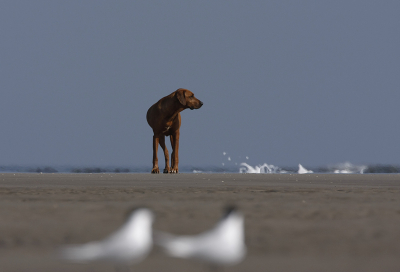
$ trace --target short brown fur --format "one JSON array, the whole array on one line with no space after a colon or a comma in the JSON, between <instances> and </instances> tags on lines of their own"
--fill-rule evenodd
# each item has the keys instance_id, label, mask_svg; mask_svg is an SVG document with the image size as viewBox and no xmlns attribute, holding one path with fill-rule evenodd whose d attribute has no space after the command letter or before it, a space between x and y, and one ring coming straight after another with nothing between
<instances>
[{"instance_id":1,"label":"short brown fur","mask_svg":"<svg viewBox=\"0 0 400 272\"><path fill-rule=\"evenodd\" d=\"M189 90L180 88L169 95L162 98L156 103L149 108L146 115L147 121L154 133L153 138L153 168L151 173L159 173L158 159L157 155L159 143L164 152L165 160L165 166L164 173L179 173L178 167L179 159L178 153L179 145L179 138L181 122L181 117L180 112L187 108L194 109L199 109L203 104L201 101L194 97L194 94ZM173 150L171 156L171 168L169 164L169 154L165 144L165 136L170 136L171 145Z\"/></svg>"}]
</instances>

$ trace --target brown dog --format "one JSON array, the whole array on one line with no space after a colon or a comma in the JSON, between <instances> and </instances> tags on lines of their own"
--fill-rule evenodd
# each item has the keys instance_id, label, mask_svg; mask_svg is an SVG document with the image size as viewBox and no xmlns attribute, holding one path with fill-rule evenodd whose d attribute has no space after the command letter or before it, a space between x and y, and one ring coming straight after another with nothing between
<instances>
[{"instance_id":1,"label":"brown dog","mask_svg":"<svg viewBox=\"0 0 400 272\"><path fill-rule=\"evenodd\" d=\"M178 173L178 166L179 160L178 156L179 142L179 132L181 124L181 117L180 112L187 108L194 109L199 109L203 104L201 101L194 97L194 94L189 90L180 88L169 95L162 98L158 102L151 106L147 112L146 118L148 123L153 130L154 134L153 139L153 168L151 173L159 173L158 160L157 154L158 150L158 143L163 150L165 158L165 166L164 173ZM171 156L171 169L169 165L169 154L165 144L165 136L170 136L171 145L173 150Z\"/></svg>"}]
</instances>

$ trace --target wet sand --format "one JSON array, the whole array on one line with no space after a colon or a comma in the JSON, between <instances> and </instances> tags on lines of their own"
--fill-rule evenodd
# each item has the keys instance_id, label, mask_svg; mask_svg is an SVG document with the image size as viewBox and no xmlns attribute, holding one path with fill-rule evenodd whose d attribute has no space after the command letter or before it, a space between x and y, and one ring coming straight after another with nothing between
<instances>
[{"instance_id":1,"label":"wet sand","mask_svg":"<svg viewBox=\"0 0 400 272\"><path fill-rule=\"evenodd\" d=\"M120 226L124 220L126 212L133 207L146 206L154 210L156 217L154 229L180 234L194 234L210 228L218 220L225 205L235 203L245 215L246 240L248 254L245 260L237 266L229 267L223 271L400 271L400 174L367 175L307 174L182 174L175 175L127 174L0 174L0 271L115 271L113 266L106 264L72 264L57 259L53 253L60 245L82 243L103 238ZM209 271L209 267L196 262L166 257L159 248L154 248L149 257L141 263L132 267L132 271Z\"/></svg>"}]
</instances>

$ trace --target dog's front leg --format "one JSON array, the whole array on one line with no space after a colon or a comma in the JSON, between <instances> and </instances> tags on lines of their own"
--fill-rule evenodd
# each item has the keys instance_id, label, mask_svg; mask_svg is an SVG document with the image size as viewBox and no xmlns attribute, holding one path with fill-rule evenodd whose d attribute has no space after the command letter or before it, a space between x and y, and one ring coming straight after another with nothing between
<instances>
[{"instance_id":1,"label":"dog's front leg","mask_svg":"<svg viewBox=\"0 0 400 272\"><path fill-rule=\"evenodd\" d=\"M170 172L173 173L177 173L179 172L178 168L179 160L179 130L178 130L172 135L171 136L171 144L173 151L171 155L172 166Z\"/></svg>"}]
</instances>

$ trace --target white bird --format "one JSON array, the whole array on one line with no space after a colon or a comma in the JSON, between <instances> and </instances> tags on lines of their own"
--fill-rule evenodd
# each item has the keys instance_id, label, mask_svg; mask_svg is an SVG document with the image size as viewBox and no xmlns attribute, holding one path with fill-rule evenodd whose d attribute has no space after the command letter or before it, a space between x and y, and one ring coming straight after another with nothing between
<instances>
[{"instance_id":1,"label":"white bird","mask_svg":"<svg viewBox=\"0 0 400 272\"><path fill-rule=\"evenodd\" d=\"M95 241L80 245L72 245L64 247L61 251L61 257L69 261L78 262L104 261L119 265L128 265L142 261L147 256L151 249L153 244L152 233L153 214L148 208L140 208L133 211L129 216L125 224L118 230L102 241Z\"/></svg>"},{"instance_id":2,"label":"white bird","mask_svg":"<svg viewBox=\"0 0 400 272\"><path fill-rule=\"evenodd\" d=\"M192 236L177 236L165 233L158 233L156 237L155 242L166 250L167 254L174 257L199 260L217 266L235 265L243 260L247 251L244 239L244 218L242 214L238 212L235 208L229 206L224 216L220 220L215 227L210 230L200 234Z\"/></svg>"}]
</instances>

